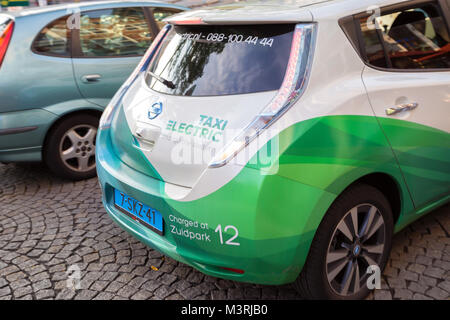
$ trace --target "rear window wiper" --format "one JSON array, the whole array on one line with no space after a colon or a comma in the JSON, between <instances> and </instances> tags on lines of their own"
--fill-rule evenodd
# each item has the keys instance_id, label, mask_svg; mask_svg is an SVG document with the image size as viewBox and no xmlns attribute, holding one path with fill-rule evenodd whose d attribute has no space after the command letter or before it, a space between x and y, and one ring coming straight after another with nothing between
<instances>
[{"instance_id":1,"label":"rear window wiper","mask_svg":"<svg viewBox=\"0 0 450 320\"><path fill-rule=\"evenodd\" d=\"M171 89L175 89L176 88L175 84L171 81L167 80L162 77L157 75L154 73L150 71L148 71L148 74L157 80L162 83L167 87Z\"/></svg>"}]
</instances>

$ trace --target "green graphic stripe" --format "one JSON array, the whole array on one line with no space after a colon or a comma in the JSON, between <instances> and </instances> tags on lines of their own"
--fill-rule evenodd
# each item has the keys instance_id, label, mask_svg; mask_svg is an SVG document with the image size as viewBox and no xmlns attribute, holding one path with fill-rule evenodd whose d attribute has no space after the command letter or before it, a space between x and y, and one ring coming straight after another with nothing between
<instances>
[{"instance_id":1,"label":"green graphic stripe","mask_svg":"<svg viewBox=\"0 0 450 320\"><path fill-rule=\"evenodd\" d=\"M415 210L403 179L413 184L409 186L414 196L414 190L422 185L434 189L433 198L430 194L425 200L430 201L435 197L447 194L450 181L447 171L450 165L449 144L449 134L419 125L391 119L381 120L383 128L398 158L407 164L402 175L393 152L376 118L363 116L329 116L300 122L286 129L268 144L279 145L279 152L271 155L271 170L277 171L277 175L263 175L261 170L268 170L260 150L237 176L218 190L203 198L187 202L180 202L163 195L164 182L158 182L159 187L147 187L146 192L129 187L126 180L111 184L123 187L125 192L147 204L153 204L163 215L167 225L165 240L174 245L175 251L165 250L166 254L182 258L189 263L200 263L206 266L223 266L246 269L242 280L261 283L284 283L294 280L303 265L316 230L328 208L340 193L350 184L361 177L373 173L383 173L393 178L399 186L402 206L398 226L403 226L413 219ZM192 240L170 233L169 215L188 220L208 223L207 233L213 241L207 242ZM239 247L220 244L215 229L219 224L223 227L231 224L239 230ZM120 156L129 156L136 169L143 172L148 171L149 166L143 161L143 157L135 147L132 152L130 148L121 150ZM113 141L125 132L122 127L115 127L119 134L114 135ZM231 238L235 233L231 229L224 233L225 240ZM130 180L140 179L138 175L129 170ZM135 229L135 223L124 218L123 222ZM161 179L152 167L150 174ZM120 142L122 148L127 141ZM142 238L149 245L155 245ZM392 139L392 130L396 130ZM416 142L415 146L410 139Z\"/></svg>"},{"instance_id":2,"label":"green graphic stripe","mask_svg":"<svg viewBox=\"0 0 450 320\"><path fill-rule=\"evenodd\" d=\"M254 240L271 240L264 244L264 251L273 255L280 254L286 255L283 249L308 244L324 214L335 198L350 184L361 177L371 173L383 173L392 177L400 187L404 214L414 211L407 189L404 184L400 170L392 151L375 117L353 116L330 116L301 122L283 131L279 136L280 153L275 155L272 162L279 165L277 176L267 176L255 174L251 170L265 168L258 161L260 154L256 155L247 166L236 178L219 190L204 198L187 203L167 200L168 204L181 215L187 217L197 217L218 223L223 220L224 216L233 218L233 222L243 227L239 234L255 246ZM414 139L415 135L421 135L424 129L429 134L422 142L423 146L433 145L440 150L436 154L442 154L450 149L436 143L436 139L449 141L449 134L404 121L388 119L390 123L402 124L403 131L397 134ZM439 180L445 180L448 188L450 178L443 176L450 166L450 155L445 165L427 170L436 173L430 177L426 184L432 184ZM433 163L429 161L417 163L416 168L424 167ZM417 175L417 171L412 173L405 173L407 179ZM442 190L434 195L443 195L446 190ZM413 151L427 150L424 146ZM423 157L432 158L432 152ZM251 251L244 254L252 257ZM441 164L442 159L435 162Z\"/></svg>"},{"instance_id":3,"label":"green graphic stripe","mask_svg":"<svg viewBox=\"0 0 450 320\"><path fill-rule=\"evenodd\" d=\"M127 123L123 107L120 107L117 112L112 121L111 139L114 141L113 146L114 150L120 159L125 163L132 165L133 168L149 176L159 180L163 180L162 178L150 162L140 149L138 149L139 143L132 133Z\"/></svg>"},{"instance_id":4,"label":"green graphic stripe","mask_svg":"<svg viewBox=\"0 0 450 320\"><path fill-rule=\"evenodd\" d=\"M391 145L400 164L408 186L409 187L416 206L420 207L424 206L431 201L441 198L450 192L450 134L433 128L410 122L393 119L381 118L380 121L384 131L389 138Z\"/></svg>"}]
</instances>

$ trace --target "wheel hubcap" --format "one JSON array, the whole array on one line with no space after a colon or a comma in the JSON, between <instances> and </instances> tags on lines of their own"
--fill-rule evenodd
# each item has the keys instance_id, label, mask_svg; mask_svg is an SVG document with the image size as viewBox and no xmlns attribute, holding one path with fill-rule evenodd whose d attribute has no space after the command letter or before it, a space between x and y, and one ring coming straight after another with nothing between
<instances>
[{"instance_id":1,"label":"wheel hubcap","mask_svg":"<svg viewBox=\"0 0 450 320\"><path fill-rule=\"evenodd\" d=\"M376 206L369 204L362 204L350 209L338 224L333 233L328 249L326 260L326 269L328 281L333 291L339 295L346 296L352 295L358 293L364 286L368 276L366 272L367 268L372 265L379 265L383 256L386 237L386 233L384 219Z\"/></svg>"},{"instance_id":2,"label":"wheel hubcap","mask_svg":"<svg viewBox=\"0 0 450 320\"><path fill-rule=\"evenodd\" d=\"M61 141L59 151L60 149L60 156L64 164L71 170L81 172L86 172L95 168L95 142L97 130L94 126L88 125L78 125L68 130L64 135Z\"/></svg>"},{"instance_id":3,"label":"wheel hubcap","mask_svg":"<svg viewBox=\"0 0 450 320\"><path fill-rule=\"evenodd\" d=\"M354 245L353 251L352 251L354 259L355 257L356 259L359 255L361 250L361 246L359 244L355 244L357 245Z\"/></svg>"}]
</instances>

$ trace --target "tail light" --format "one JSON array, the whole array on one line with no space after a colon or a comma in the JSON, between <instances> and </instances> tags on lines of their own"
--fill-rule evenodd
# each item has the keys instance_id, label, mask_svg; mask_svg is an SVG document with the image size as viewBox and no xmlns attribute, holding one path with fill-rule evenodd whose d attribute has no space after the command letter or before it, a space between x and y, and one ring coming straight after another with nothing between
<instances>
[{"instance_id":1,"label":"tail light","mask_svg":"<svg viewBox=\"0 0 450 320\"><path fill-rule=\"evenodd\" d=\"M220 152L218 154L208 166L215 168L222 167L233 159L236 155L256 138L266 129L276 121L298 100L305 90L311 67L313 55L316 28L316 24L297 24L294 32L290 55L286 72L281 88L273 99L260 114L255 117L251 123Z\"/></svg>"},{"instance_id":2,"label":"tail light","mask_svg":"<svg viewBox=\"0 0 450 320\"><path fill-rule=\"evenodd\" d=\"M1 66L8 47L10 40L12 36L14 25L14 21L10 21L10 22L5 24L3 31L0 25L0 66Z\"/></svg>"}]
</instances>

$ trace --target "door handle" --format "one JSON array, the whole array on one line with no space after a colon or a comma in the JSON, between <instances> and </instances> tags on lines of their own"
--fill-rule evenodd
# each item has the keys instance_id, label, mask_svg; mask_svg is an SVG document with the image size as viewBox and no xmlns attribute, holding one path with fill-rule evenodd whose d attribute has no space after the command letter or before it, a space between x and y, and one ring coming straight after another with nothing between
<instances>
[{"instance_id":1,"label":"door handle","mask_svg":"<svg viewBox=\"0 0 450 320\"><path fill-rule=\"evenodd\" d=\"M84 83L88 83L97 82L101 79L101 75L97 74L93 74L89 75L85 75L81 77L81 79Z\"/></svg>"},{"instance_id":2,"label":"door handle","mask_svg":"<svg viewBox=\"0 0 450 320\"><path fill-rule=\"evenodd\" d=\"M389 115L394 115L401 112L405 111L409 111L414 109L418 107L419 105L419 104L415 102L411 102L413 103L401 104L387 108L385 109L386 115L391 116Z\"/></svg>"}]
</instances>

